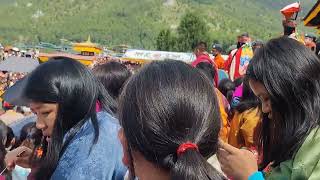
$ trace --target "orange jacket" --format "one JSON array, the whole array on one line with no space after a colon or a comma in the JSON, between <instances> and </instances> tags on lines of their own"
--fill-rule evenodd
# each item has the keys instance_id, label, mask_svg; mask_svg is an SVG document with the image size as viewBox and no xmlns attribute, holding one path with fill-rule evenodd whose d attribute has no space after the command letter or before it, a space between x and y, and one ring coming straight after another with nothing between
<instances>
[{"instance_id":1,"label":"orange jacket","mask_svg":"<svg viewBox=\"0 0 320 180\"><path fill-rule=\"evenodd\" d=\"M221 54L218 54L214 59L215 64L216 64L218 69L224 69L224 65L225 61Z\"/></svg>"}]
</instances>

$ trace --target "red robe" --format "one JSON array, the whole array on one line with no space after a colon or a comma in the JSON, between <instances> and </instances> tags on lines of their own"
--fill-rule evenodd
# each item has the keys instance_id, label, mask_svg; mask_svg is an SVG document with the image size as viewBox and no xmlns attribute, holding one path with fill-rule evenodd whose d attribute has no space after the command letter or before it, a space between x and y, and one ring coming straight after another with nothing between
<instances>
[{"instance_id":1,"label":"red robe","mask_svg":"<svg viewBox=\"0 0 320 180\"><path fill-rule=\"evenodd\" d=\"M229 56L228 59L225 64L225 68L224 69L228 72L230 79L234 81L236 79L242 76L240 75L239 71L240 59L242 51L242 48L239 48L239 49L232 51ZM233 75L230 71L231 67L233 61L235 61L235 69L234 67L235 71Z\"/></svg>"}]
</instances>

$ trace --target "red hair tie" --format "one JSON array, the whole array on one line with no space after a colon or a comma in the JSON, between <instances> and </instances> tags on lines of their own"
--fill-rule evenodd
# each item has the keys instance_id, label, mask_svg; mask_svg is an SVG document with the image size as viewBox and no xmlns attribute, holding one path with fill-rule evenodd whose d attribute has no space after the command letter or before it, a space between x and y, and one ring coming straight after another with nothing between
<instances>
[{"instance_id":1,"label":"red hair tie","mask_svg":"<svg viewBox=\"0 0 320 180\"><path fill-rule=\"evenodd\" d=\"M191 149L195 150L199 152L198 146L195 144L191 142L187 142L182 144L178 147L177 151L177 155L179 156L184 153L188 150Z\"/></svg>"}]
</instances>

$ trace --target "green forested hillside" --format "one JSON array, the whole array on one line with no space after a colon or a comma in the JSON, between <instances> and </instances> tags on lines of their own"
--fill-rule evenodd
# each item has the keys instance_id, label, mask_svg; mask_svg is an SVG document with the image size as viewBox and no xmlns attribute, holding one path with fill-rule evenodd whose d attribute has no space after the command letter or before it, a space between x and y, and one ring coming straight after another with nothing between
<instances>
[{"instance_id":1,"label":"green forested hillside","mask_svg":"<svg viewBox=\"0 0 320 180\"><path fill-rule=\"evenodd\" d=\"M224 44L229 44L233 42L237 34L241 32L247 31L255 37L261 39L267 39L281 33L281 16L279 10L285 5L295 1L287 0L0 0L0 42L5 43L27 43L50 42L59 44L61 39L66 39L72 41L81 41L86 39L89 34L94 41L106 45L127 44L135 48L141 48L154 49L158 33L163 29L170 29L174 31L178 26L181 17L188 11L194 12L200 15L205 21L209 28L211 41L216 40ZM304 10L304 14L315 4L316 0L301 0Z\"/></svg>"}]
</instances>

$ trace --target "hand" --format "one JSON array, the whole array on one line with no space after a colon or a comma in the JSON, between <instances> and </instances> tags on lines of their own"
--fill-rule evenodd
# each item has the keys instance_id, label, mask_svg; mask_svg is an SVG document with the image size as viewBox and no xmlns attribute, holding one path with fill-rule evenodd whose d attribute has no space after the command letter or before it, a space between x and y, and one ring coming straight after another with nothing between
<instances>
[{"instance_id":1,"label":"hand","mask_svg":"<svg viewBox=\"0 0 320 180\"><path fill-rule=\"evenodd\" d=\"M257 171L258 171L258 167L256 158L252 152L244 149L239 149L221 141L219 143L219 149L217 155L219 161L221 165L222 170L227 176L236 180L247 180L249 176L250 176Z\"/></svg>"},{"instance_id":2,"label":"hand","mask_svg":"<svg viewBox=\"0 0 320 180\"><path fill-rule=\"evenodd\" d=\"M24 168L29 168L31 167L30 162L30 158L32 155L32 150L24 146L22 146L8 152L6 155L5 160L7 168L10 171L14 169L16 164Z\"/></svg>"}]
</instances>

